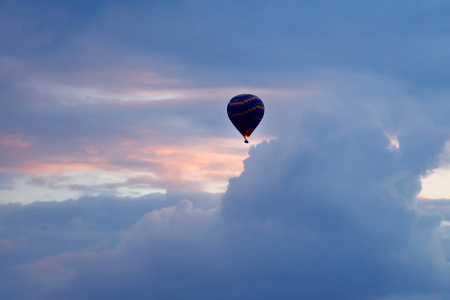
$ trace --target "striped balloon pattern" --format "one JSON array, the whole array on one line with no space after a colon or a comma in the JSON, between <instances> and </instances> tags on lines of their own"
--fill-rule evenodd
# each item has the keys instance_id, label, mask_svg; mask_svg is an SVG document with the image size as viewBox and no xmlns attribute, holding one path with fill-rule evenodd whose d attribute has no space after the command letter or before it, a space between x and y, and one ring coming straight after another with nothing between
<instances>
[{"instance_id":1,"label":"striped balloon pattern","mask_svg":"<svg viewBox=\"0 0 450 300\"><path fill-rule=\"evenodd\" d=\"M230 120L237 129L243 136L247 144L247 139L252 133L259 124L263 117L265 108L263 103L261 99L254 95L248 94L241 94L234 97L229 101L227 109L228 115Z\"/></svg>"}]
</instances>

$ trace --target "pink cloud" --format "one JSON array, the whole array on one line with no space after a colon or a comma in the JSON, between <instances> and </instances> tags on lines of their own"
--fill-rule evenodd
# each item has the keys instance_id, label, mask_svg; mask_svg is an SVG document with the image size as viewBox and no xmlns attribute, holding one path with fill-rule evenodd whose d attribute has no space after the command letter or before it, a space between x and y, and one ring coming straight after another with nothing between
<instances>
[{"instance_id":1,"label":"pink cloud","mask_svg":"<svg viewBox=\"0 0 450 300\"><path fill-rule=\"evenodd\" d=\"M167 180L173 183L192 182L198 182L205 188L214 185L223 185L224 189L229 178L238 175L243 169L243 160L247 155L247 148L227 148L227 145L236 144L236 140L232 140L223 138L210 138L202 140L198 139L191 144L182 146L154 146L150 145L135 149L129 152L128 159L139 161L153 162L158 165L157 170L153 169L158 178L164 181Z\"/></svg>"},{"instance_id":2,"label":"pink cloud","mask_svg":"<svg viewBox=\"0 0 450 300\"><path fill-rule=\"evenodd\" d=\"M66 154L53 152L40 148L34 149L32 154L14 152L9 164L0 166L0 172L19 172L42 178L41 182L34 180L33 183L51 188L65 188L83 190L83 184L92 189L97 184L102 185L101 190L108 189L115 191L128 185L138 188L181 189L194 189L215 192L223 192L230 177L237 176L243 169L243 160L247 155L248 148L240 144L237 139L203 137L177 145L168 145L158 141L158 136L153 135L154 139L145 140L128 138L108 143L101 140L84 143ZM93 185L86 183L74 185L67 181L58 185L48 185L47 176L60 175L80 171L111 171L113 175L119 172L123 182L117 181L106 184L99 181Z\"/></svg>"},{"instance_id":3,"label":"pink cloud","mask_svg":"<svg viewBox=\"0 0 450 300\"><path fill-rule=\"evenodd\" d=\"M91 170L96 168L92 164L82 163L70 163L72 162L64 163L63 161L42 163L33 161L30 161L22 163L16 164L9 166L0 166L0 172L21 172L30 174L47 173L57 174L76 171L85 170Z\"/></svg>"},{"instance_id":4,"label":"pink cloud","mask_svg":"<svg viewBox=\"0 0 450 300\"><path fill-rule=\"evenodd\" d=\"M98 149L93 146L85 146L84 149L85 152L89 154L98 154L101 152Z\"/></svg>"},{"instance_id":5,"label":"pink cloud","mask_svg":"<svg viewBox=\"0 0 450 300\"><path fill-rule=\"evenodd\" d=\"M24 139L20 135L16 134L12 134L14 135L10 135L4 138L0 141L0 144L5 147L16 148L27 148L31 146L32 144L32 142Z\"/></svg>"},{"instance_id":6,"label":"pink cloud","mask_svg":"<svg viewBox=\"0 0 450 300\"><path fill-rule=\"evenodd\" d=\"M151 127L152 122L130 127L119 122L119 133L115 127L110 130L115 133L95 138L88 135L74 136L67 135L67 139L50 139L45 135L32 142L17 134L7 136L0 141L7 158L0 166L0 172L15 172L41 176L45 176L80 171L107 171L120 172L124 184L130 179L148 174L153 179L142 183L140 187L160 188L165 189L181 187L197 189L214 192L223 192L230 177L237 176L243 169L243 160L248 156L248 147L243 144L238 135L234 138L216 137L209 135L178 135L174 137L167 134L157 127ZM107 105L110 110L116 111L150 109L149 104L135 103ZM108 187L113 191L123 187L118 180ZM172 124L175 129L186 124ZM17 152L11 147L25 149ZM162 104L158 104L154 109L159 109ZM175 118L167 118L168 123ZM32 149L26 149L33 145ZM257 143L256 139L251 142Z\"/></svg>"}]
</instances>

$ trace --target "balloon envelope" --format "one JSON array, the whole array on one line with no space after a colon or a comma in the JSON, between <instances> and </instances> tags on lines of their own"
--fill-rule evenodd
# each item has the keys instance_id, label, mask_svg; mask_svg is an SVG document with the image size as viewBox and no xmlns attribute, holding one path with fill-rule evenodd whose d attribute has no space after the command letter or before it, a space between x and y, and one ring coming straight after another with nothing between
<instances>
[{"instance_id":1,"label":"balloon envelope","mask_svg":"<svg viewBox=\"0 0 450 300\"><path fill-rule=\"evenodd\" d=\"M246 142L247 137L249 137L255 129L258 126L264 115L264 105L261 99L254 95L248 94L241 94L234 97L229 101L227 109L228 115L230 120L237 129L243 136Z\"/></svg>"}]
</instances>

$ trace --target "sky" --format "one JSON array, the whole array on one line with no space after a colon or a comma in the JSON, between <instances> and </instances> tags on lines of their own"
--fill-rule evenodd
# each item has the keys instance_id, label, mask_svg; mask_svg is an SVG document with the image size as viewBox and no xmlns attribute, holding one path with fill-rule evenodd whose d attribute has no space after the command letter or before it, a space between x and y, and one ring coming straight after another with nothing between
<instances>
[{"instance_id":1,"label":"sky","mask_svg":"<svg viewBox=\"0 0 450 300\"><path fill-rule=\"evenodd\" d=\"M224 0L220 1L194 0L109 0L0 0L0 239L0 298L17 300L126 299L190 299L450 300L450 101L450 26L448 1L325 0L321 1ZM265 104L265 117L246 143L228 119L226 107L229 100L241 92L257 95Z\"/></svg>"}]
</instances>

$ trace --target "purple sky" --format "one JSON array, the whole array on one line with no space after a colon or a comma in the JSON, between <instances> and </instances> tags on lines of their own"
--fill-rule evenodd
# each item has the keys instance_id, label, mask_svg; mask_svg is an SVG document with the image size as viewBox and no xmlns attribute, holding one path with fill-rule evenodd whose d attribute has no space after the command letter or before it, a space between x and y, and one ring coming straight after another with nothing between
<instances>
[{"instance_id":1,"label":"purple sky","mask_svg":"<svg viewBox=\"0 0 450 300\"><path fill-rule=\"evenodd\" d=\"M450 5L445 1L268 1L231 1L181 0L165 1L43 0L2 0L0 10L0 299L28 300L115 299L187 299L450 300L450 120L449 87L450 75ZM266 106L264 120L245 144L225 113L228 101L240 92L258 95Z\"/></svg>"}]
</instances>

